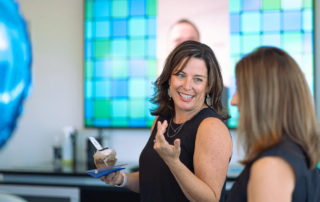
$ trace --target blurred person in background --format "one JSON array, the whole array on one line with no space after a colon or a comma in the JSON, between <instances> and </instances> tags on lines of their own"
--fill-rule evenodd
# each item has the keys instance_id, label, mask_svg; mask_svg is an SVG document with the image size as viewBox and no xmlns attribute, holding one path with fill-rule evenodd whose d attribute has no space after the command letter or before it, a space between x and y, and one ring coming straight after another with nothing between
<instances>
[{"instance_id":1,"label":"blurred person in background","mask_svg":"<svg viewBox=\"0 0 320 202\"><path fill-rule=\"evenodd\" d=\"M235 182L228 196L227 201L232 202L316 202L320 202L320 183L319 172L317 168L320 158L319 125L316 115L311 94L304 75L297 63L285 51L272 47L261 47L239 61L236 66L236 72L237 90L230 103L237 106L240 113L238 133L239 142L244 146L245 158L241 163L246 166Z\"/></svg>"},{"instance_id":2,"label":"blurred person in background","mask_svg":"<svg viewBox=\"0 0 320 202\"><path fill-rule=\"evenodd\" d=\"M232 141L228 130L223 121L229 118L227 111L221 104L221 98L223 86L223 81L219 65L212 50L204 44L193 41L187 41L178 45L170 54L167 59L162 73L155 83L156 93L152 101L158 107L152 111L152 115L157 115L151 129L151 135L140 156L139 164L140 170L135 173L129 173L117 172L101 178L106 184L124 187L141 194L141 201L164 201L168 202L197 201L224 201L226 177L229 162L232 152Z\"/></svg>"}]
</instances>

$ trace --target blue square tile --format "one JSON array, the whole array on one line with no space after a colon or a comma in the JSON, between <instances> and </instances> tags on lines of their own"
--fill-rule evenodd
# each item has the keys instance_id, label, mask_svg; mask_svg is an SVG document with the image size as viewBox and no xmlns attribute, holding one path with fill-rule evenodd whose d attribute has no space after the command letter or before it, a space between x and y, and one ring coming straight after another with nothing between
<instances>
[{"instance_id":1,"label":"blue square tile","mask_svg":"<svg viewBox=\"0 0 320 202\"><path fill-rule=\"evenodd\" d=\"M260 32L261 30L261 16L260 12L245 12L247 13L243 13L241 17L241 31L244 32Z\"/></svg>"},{"instance_id":2,"label":"blue square tile","mask_svg":"<svg viewBox=\"0 0 320 202\"><path fill-rule=\"evenodd\" d=\"M113 30L112 32L114 37L123 37L127 36L127 21L125 20L114 20L112 23L112 30Z\"/></svg>"},{"instance_id":3,"label":"blue square tile","mask_svg":"<svg viewBox=\"0 0 320 202\"><path fill-rule=\"evenodd\" d=\"M86 41L85 50L85 59L91 59L92 57L92 53L93 51L92 46L92 42L90 41Z\"/></svg>"},{"instance_id":4,"label":"blue square tile","mask_svg":"<svg viewBox=\"0 0 320 202\"><path fill-rule=\"evenodd\" d=\"M127 118L128 114L128 101L125 99L115 99L111 101L111 115L114 119L121 118Z\"/></svg>"},{"instance_id":5,"label":"blue square tile","mask_svg":"<svg viewBox=\"0 0 320 202\"><path fill-rule=\"evenodd\" d=\"M90 80L86 80L85 83L85 98L92 98L93 96L92 90L93 86L92 81Z\"/></svg>"},{"instance_id":6,"label":"blue square tile","mask_svg":"<svg viewBox=\"0 0 320 202\"><path fill-rule=\"evenodd\" d=\"M145 18L139 17L132 17L129 21L129 33L130 37L135 36L145 36L146 34L146 22Z\"/></svg>"},{"instance_id":7,"label":"blue square tile","mask_svg":"<svg viewBox=\"0 0 320 202\"><path fill-rule=\"evenodd\" d=\"M130 119L128 125L129 123L129 127L146 127L146 120L144 119Z\"/></svg>"},{"instance_id":8,"label":"blue square tile","mask_svg":"<svg viewBox=\"0 0 320 202\"><path fill-rule=\"evenodd\" d=\"M128 54L126 53L128 52L127 49L127 41L124 37L124 39L120 39L116 38L111 41L111 50L112 56L117 57L127 57Z\"/></svg>"},{"instance_id":9,"label":"blue square tile","mask_svg":"<svg viewBox=\"0 0 320 202\"><path fill-rule=\"evenodd\" d=\"M91 39L92 37L92 21L86 21L85 24L85 38L87 39Z\"/></svg>"},{"instance_id":10,"label":"blue square tile","mask_svg":"<svg viewBox=\"0 0 320 202\"><path fill-rule=\"evenodd\" d=\"M238 14L231 14L230 17L230 25L231 33L239 33L240 31L240 15Z\"/></svg>"},{"instance_id":11,"label":"blue square tile","mask_svg":"<svg viewBox=\"0 0 320 202\"><path fill-rule=\"evenodd\" d=\"M96 118L93 122L93 125L96 127L109 127L111 126L111 122L110 119L103 119L98 118L97 120Z\"/></svg>"},{"instance_id":12,"label":"blue square tile","mask_svg":"<svg viewBox=\"0 0 320 202\"><path fill-rule=\"evenodd\" d=\"M138 77L140 78L130 78L129 81L129 97L132 98L142 98L146 97L146 82L144 78L142 77Z\"/></svg>"},{"instance_id":13,"label":"blue square tile","mask_svg":"<svg viewBox=\"0 0 320 202\"><path fill-rule=\"evenodd\" d=\"M95 24L95 37L98 38L109 38L110 36L110 22L108 21L96 21Z\"/></svg>"},{"instance_id":14,"label":"blue square tile","mask_svg":"<svg viewBox=\"0 0 320 202\"><path fill-rule=\"evenodd\" d=\"M94 6L93 14L95 18L108 17L110 16L110 1L94 1L93 4L94 2L93 8Z\"/></svg>"},{"instance_id":15,"label":"blue square tile","mask_svg":"<svg viewBox=\"0 0 320 202\"><path fill-rule=\"evenodd\" d=\"M303 5L303 0L281 0L281 6L282 10L298 10L302 9Z\"/></svg>"},{"instance_id":16,"label":"blue square tile","mask_svg":"<svg viewBox=\"0 0 320 202\"><path fill-rule=\"evenodd\" d=\"M102 99L110 98L111 96L111 85L109 80L103 80L99 81L95 81L95 87L94 85L95 93L95 98L104 98Z\"/></svg>"},{"instance_id":17,"label":"blue square tile","mask_svg":"<svg viewBox=\"0 0 320 202\"><path fill-rule=\"evenodd\" d=\"M96 60L94 63L94 76L98 78L101 77L105 78L109 78L111 75L111 61L107 59L105 60Z\"/></svg>"},{"instance_id":18,"label":"blue square tile","mask_svg":"<svg viewBox=\"0 0 320 202\"><path fill-rule=\"evenodd\" d=\"M156 58L156 39L154 38L149 38L147 41L147 56L150 58Z\"/></svg>"},{"instance_id":19,"label":"blue square tile","mask_svg":"<svg viewBox=\"0 0 320 202\"><path fill-rule=\"evenodd\" d=\"M130 77L145 77L146 75L146 60L144 59L131 59L129 62L129 69Z\"/></svg>"},{"instance_id":20,"label":"blue square tile","mask_svg":"<svg viewBox=\"0 0 320 202\"><path fill-rule=\"evenodd\" d=\"M148 18L147 22L148 24L148 29L147 29L149 37L150 36L156 36L157 28L157 22L156 18Z\"/></svg>"},{"instance_id":21,"label":"blue square tile","mask_svg":"<svg viewBox=\"0 0 320 202\"><path fill-rule=\"evenodd\" d=\"M93 118L93 103L91 99L85 99L85 117L86 119L90 119Z\"/></svg>"},{"instance_id":22,"label":"blue square tile","mask_svg":"<svg viewBox=\"0 0 320 202\"><path fill-rule=\"evenodd\" d=\"M262 21L263 32L276 31L280 31L281 29L281 16L280 12L264 12L262 15L263 20Z\"/></svg>"},{"instance_id":23,"label":"blue square tile","mask_svg":"<svg viewBox=\"0 0 320 202\"><path fill-rule=\"evenodd\" d=\"M306 9L303 11L302 18L302 29L305 31L312 31L313 29L313 11L310 9Z\"/></svg>"},{"instance_id":24,"label":"blue square tile","mask_svg":"<svg viewBox=\"0 0 320 202\"><path fill-rule=\"evenodd\" d=\"M133 16L141 16L145 15L146 8L145 7L146 1L144 0L131 0L130 3L130 15Z\"/></svg>"},{"instance_id":25,"label":"blue square tile","mask_svg":"<svg viewBox=\"0 0 320 202\"><path fill-rule=\"evenodd\" d=\"M266 34L262 35L262 45L265 46L272 46L276 47L281 48L281 37L280 33L276 34Z\"/></svg>"},{"instance_id":26,"label":"blue square tile","mask_svg":"<svg viewBox=\"0 0 320 202\"><path fill-rule=\"evenodd\" d=\"M303 52L308 53L313 53L313 35L310 31L310 33L304 33L303 36Z\"/></svg>"},{"instance_id":27,"label":"blue square tile","mask_svg":"<svg viewBox=\"0 0 320 202\"><path fill-rule=\"evenodd\" d=\"M243 7L243 11L259 11L261 7L261 0L243 0L242 7L243 5L242 9Z\"/></svg>"},{"instance_id":28,"label":"blue square tile","mask_svg":"<svg viewBox=\"0 0 320 202\"><path fill-rule=\"evenodd\" d=\"M283 30L286 31L300 31L301 29L301 12L299 11L285 11L287 12L283 12Z\"/></svg>"},{"instance_id":29,"label":"blue square tile","mask_svg":"<svg viewBox=\"0 0 320 202\"><path fill-rule=\"evenodd\" d=\"M126 80L112 80L111 83L111 90L112 88L111 92L112 92L111 96L114 98L127 98L128 96L128 81Z\"/></svg>"}]
</instances>

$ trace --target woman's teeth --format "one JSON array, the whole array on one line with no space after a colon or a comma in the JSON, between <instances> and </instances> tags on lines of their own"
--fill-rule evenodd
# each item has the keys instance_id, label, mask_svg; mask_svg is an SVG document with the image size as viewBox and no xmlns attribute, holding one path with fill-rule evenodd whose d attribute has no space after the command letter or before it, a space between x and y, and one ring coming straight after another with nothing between
<instances>
[{"instance_id":1,"label":"woman's teeth","mask_svg":"<svg viewBox=\"0 0 320 202\"><path fill-rule=\"evenodd\" d=\"M189 99L193 98L193 96L187 95L180 93L179 94L185 99Z\"/></svg>"}]
</instances>

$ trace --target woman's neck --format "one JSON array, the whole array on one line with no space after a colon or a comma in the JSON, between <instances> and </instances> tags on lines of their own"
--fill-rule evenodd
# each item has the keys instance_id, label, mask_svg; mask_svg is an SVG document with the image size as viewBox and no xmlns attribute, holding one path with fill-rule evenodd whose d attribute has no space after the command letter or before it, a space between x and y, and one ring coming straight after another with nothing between
<instances>
[{"instance_id":1,"label":"woman's neck","mask_svg":"<svg viewBox=\"0 0 320 202\"><path fill-rule=\"evenodd\" d=\"M191 111L183 111L175 110L175 116L173 118L173 122L176 124L181 124L189 120L202 110L203 108L207 108L207 106L205 104L199 108L197 108Z\"/></svg>"}]
</instances>

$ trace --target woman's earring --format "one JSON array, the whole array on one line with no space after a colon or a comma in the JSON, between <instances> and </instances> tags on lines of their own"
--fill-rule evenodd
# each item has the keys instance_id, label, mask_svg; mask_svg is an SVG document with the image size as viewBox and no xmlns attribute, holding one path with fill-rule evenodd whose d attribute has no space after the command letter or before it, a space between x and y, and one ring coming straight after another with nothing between
<instances>
[{"instance_id":1,"label":"woman's earring","mask_svg":"<svg viewBox=\"0 0 320 202\"><path fill-rule=\"evenodd\" d=\"M209 94L208 93L206 99L206 103L211 109L212 107L212 100Z\"/></svg>"},{"instance_id":2,"label":"woman's earring","mask_svg":"<svg viewBox=\"0 0 320 202\"><path fill-rule=\"evenodd\" d=\"M172 98L170 91L170 86L168 89L169 101L171 101L171 96Z\"/></svg>"}]
</instances>

